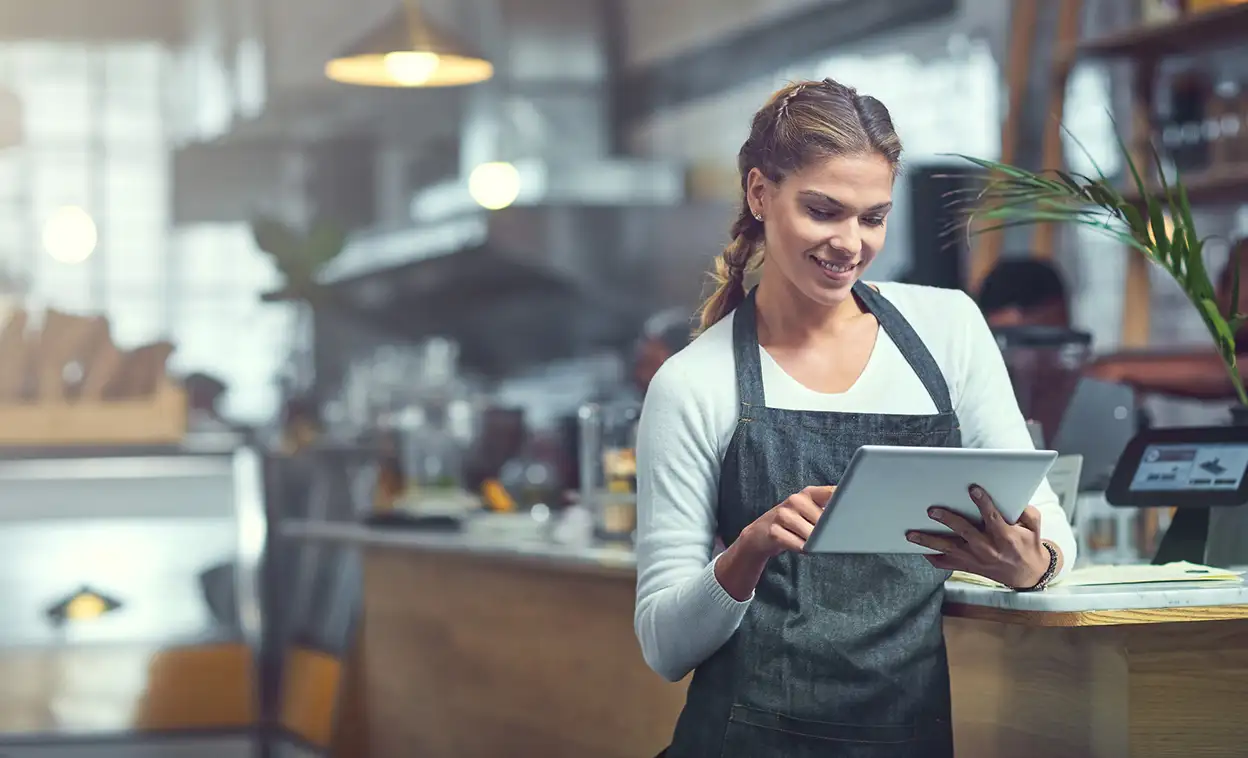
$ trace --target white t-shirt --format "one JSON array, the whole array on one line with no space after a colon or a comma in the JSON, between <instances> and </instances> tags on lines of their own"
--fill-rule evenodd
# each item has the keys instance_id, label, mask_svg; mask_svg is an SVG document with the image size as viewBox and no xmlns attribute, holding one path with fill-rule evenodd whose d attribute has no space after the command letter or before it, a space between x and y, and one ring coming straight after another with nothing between
<instances>
[{"instance_id":1,"label":"white t-shirt","mask_svg":"<svg viewBox=\"0 0 1248 758\"><path fill-rule=\"evenodd\" d=\"M733 600L715 579L712 560L721 462L738 421L739 406L731 313L662 365L647 392L639 425L637 449L638 513L637 543L638 579L635 627L646 662L658 673L675 682L719 649L735 632L750 602ZM962 291L893 283L875 285L910 323L935 359L947 382L966 448L1032 449L1034 447L994 337L974 302ZM883 328L860 379L845 393L825 394L810 390L793 379L760 347L761 369L768 407L797 410L919 415L936 414L934 400ZM1043 536L1061 548L1066 572L1076 559L1075 538L1056 496L1046 482L1032 502L1041 514Z\"/></svg>"}]
</instances>

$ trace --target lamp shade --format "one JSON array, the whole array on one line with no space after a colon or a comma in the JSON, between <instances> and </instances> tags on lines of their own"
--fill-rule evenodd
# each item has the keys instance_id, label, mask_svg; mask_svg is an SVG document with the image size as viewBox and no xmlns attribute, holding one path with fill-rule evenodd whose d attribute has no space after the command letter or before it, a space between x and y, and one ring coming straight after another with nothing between
<instances>
[{"instance_id":1,"label":"lamp shade","mask_svg":"<svg viewBox=\"0 0 1248 758\"><path fill-rule=\"evenodd\" d=\"M468 85L490 79L493 74L493 65L431 22L413 7L379 27L342 55L326 63L325 74L329 79L346 84L380 87L448 87Z\"/></svg>"}]
</instances>

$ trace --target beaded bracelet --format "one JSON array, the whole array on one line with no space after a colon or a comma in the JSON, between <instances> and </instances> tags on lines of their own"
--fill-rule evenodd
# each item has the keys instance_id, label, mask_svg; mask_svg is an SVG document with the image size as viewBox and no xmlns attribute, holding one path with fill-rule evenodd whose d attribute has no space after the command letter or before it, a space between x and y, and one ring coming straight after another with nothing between
<instances>
[{"instance_id":1,"label":"beaded bracelet","mask_svg":"<svg viewBox=\"0 0 1248 758\"><path fill-rule=\"evenodd\" d=\"M1017 592L1030 592L1041 591L1047 588L1056 574L1058 562L1058 553L1055 547L1046 541L1041 543L1049 553L1050 558L1048 567L1037 583L1030 587L1020 588L1016 587L1012 589Z\"/></svg>"}]
</instances>

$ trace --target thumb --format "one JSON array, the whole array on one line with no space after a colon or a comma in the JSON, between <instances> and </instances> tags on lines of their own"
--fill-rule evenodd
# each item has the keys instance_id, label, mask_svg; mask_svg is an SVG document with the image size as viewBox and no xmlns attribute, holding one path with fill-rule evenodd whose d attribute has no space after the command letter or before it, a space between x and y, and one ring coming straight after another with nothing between
<instances>
[{"instance_id":1,"label":"thumb","mask_svg":"<svg viewBox=\"0 0 1248 758\"><path fill-rule=\"evenodd\" d=\"M823 486L812 486L807 488L806 492L812 499L815 503L821 507L825 507L837 488L836 486L827 485Z\"/></svg>"}]
</instances>

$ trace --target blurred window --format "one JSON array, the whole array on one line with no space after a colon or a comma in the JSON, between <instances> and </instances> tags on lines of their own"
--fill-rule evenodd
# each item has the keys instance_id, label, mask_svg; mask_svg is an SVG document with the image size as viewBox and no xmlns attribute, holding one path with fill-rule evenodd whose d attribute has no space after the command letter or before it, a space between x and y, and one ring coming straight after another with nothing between
<instances>
[{"instance_id":1,"label":"blurred window","mask_svg":"<svg viewBox=\"0 0 1248 758\"><path fill-rule=\"evenodd\" d=\"M198 107L177 79L187 64L158 43L113 43L97 45L45 41L0 43L0 83L15 92L22 102L23 144L0 152L0 275L26 281L31 307L107 314L116 340L123 348L158 339L172 339L178 346L171 365L181 372L202 371L220 376L230 387L224 410L242 419L261 420L276 410L274 376L281 364L292 308L259 303L259 292L275 287L278 279L267 259L255 249L246 224L171 229L171 137L178 125L205 117L186 109ZM44 252L43 231L49 217L64 206L77 206L91 215L97 238L95 249L83 263L62 263ZM196 60L195 73L206 78L205 60Z\"/></svg>"}]
</instances>

